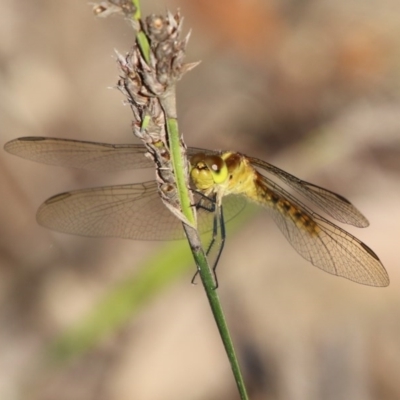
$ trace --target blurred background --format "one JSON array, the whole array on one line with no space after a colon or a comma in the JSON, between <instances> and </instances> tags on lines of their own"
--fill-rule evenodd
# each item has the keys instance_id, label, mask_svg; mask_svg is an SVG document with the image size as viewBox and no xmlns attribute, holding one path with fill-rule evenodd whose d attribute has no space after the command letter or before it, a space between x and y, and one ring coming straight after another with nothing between
<instances>
[{"instance_id":1,"label":"blurred background","mask_svg":"<svg viewBox=\"0 0 400 400\"><path fill-rule=\"evenodd\" d=\"M293 250L265 212L233 224L218 270L219 291L252 399L312 400L317 399L387 400L400 398L400 272L397 251L400 235L400 2L392 0L316 0L142 1L143 14L182 10L186 31L193 30L186 60L203 62L180 82L178 89L179 125L188 145L216 149L232 149L266 160L295 175L339 193L352 201L371 221L369 229L347 229L376 251L391 276L389 288L366 287L326 274L306 262ZM40 227L35 220L36 209L47 198L59 192L93 186L135 182L152 179L153 171L104 174L46 166L26 161L0 151L0 398L5 400L122 399L148 400L191 399L238 399L231 373L201 285L189 284L195 270L185 244L140 242L114 239L91 239L55 233ZM135 39L128 23L119 18L95 19L86 0L52 1L0 0L0 145L20 136L47 136L114 143L132 143L131 114L118 91L109 89L118 81L113 49L126 52ZM134 300L136 283L152 268L177 270L165 283ZM175 251L179 256L171 264L167 255Z\"/></svg>"}]
</instances>

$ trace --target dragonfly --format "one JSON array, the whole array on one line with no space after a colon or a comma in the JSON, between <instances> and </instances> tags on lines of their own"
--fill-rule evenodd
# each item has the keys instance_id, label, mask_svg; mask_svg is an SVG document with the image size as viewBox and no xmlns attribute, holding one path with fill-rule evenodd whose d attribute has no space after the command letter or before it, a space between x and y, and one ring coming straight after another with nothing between
<instances>
[{"instance_id":1,"label":"dragonfly","mask_svg":"<svg viewBox=\"0 0 400 400\"><path fill-rule=\"evenodd\" d=\"M198 228L201 233L217 229L218 224L221 231L221 242L225 240L225 223L241 212L248 201L258 204L267 211L288 241L301 256L315 266L329 273L365 285L381 287L389 285L389 277L377 255L365 244L348 232L313 210L296 196L282 187L282 183L320 209L330 217L340 222L359 227L367 227L369 223L362 213L345 198L331 191L300 179L269 163L237 152L208 150L188 147L187 154L190 164L190 174L191 188L194 192L198 213ZM159 195L155 180L147 182L83 189L62 193L49 198L38 209L37 220L40 224L55 231L91 237L112 237L139 240L172 240L186 238L180 220L165 207ZM145 157L147 150L143 144L112 144L45 137L22 137L6 143L4 148L7 152L29 160L51 165L106 172L154 167L153 161ZM204 199L210 199L212 206L205 206Z\"/></svg>"}]
</instances>

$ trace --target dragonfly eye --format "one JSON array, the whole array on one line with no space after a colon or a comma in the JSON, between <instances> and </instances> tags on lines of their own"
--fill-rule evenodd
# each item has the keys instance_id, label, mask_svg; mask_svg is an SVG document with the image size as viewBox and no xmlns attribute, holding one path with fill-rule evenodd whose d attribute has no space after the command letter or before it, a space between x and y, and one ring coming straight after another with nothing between
<instances>
[{"instance_id":1,"label":"dragonfly eye","mask_svg":"<svg viewBox=\"0 0 400 400\"><path fill-rule=\"evenodd\" d=\"M193 156L190 161L192 169L191 170L191 177L196 187L201 190L206 190L212 187L216 184L222 183L227 179L228 175L228 169L225 162L221 157L214 155L205 155L204 153L200 153Z\"/></svg>"},{"instance_id":2,"label":"dragonfly eye","mask_svg":"<svg viewBox=\"0 0 400 400\"><path fill-rule=\"evenodd\" d=\"M213 156L209 156L205 157L204 162L212 175L214 182L218 184L223 182L227 179L228 175L228 170L227 166L225 162L221 157L214 155Z\"/></svg>"}]
</instances>

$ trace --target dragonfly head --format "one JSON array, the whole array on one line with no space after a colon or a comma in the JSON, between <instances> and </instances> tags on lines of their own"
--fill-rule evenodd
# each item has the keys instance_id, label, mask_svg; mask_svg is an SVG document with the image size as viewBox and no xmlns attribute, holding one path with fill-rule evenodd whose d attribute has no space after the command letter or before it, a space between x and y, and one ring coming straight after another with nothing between
<instances>
[{"instance_id":1,"label":"dragonfly head","mask_svg":"<svg viewBox=\"0 0 400 400\"><path fill-rule=\"evenodd\" d=\"M191 167L190 175L193 182L196 188L200 190L206 190L213 187L216 184L221 184L227 179L228 175L228 170L227 166L225 162L220 156L216 155L207 155L203 153L200 153L193 156L190 161Z\"/></svg>"}]
</instances>

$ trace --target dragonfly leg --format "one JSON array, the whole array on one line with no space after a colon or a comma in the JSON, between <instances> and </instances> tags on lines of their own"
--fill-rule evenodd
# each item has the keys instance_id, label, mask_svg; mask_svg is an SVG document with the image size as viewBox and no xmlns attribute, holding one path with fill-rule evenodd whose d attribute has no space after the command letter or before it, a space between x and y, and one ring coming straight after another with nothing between
<instances>
[{"instance_id":1,"label":"dragonfly leg","mask_svg":"<svg viewBox=\"0 0 400 400\"><path fill-rule=\"evenodd\" d=\"M206 211L214 213L216 210L216 196L210 197L206 195L199 191L193 191L201 197L193 206L197 208L195 210L202 209Z\"/></svg>"},{"instance_id":2,"label":"dragonfly leg","mask_svg":"<svg viewBox=\"0 0 400 400\"><path fill-rule=\"evenodd\" d=\"M217 255L212 268L213 273L214 277L215 285L214 289L217 289L219 285L218 280L216 273L216 269L221 255L224 247L226 236L225 224L224 219L222 205L216 209L213 220L213 229L212 238L209 244L206 253L207 257L214 246L220 229L221 242L218 249ZM195 285L195 280L199 272L197 270L192 279L191 283ZM220 227L218 230L218 226Z\"/></svg>"},{"instance_id":3,"label":"dragonfly leg","mask_svg":"<svg viewBox=\"0 0 400 400\"><path fill-rule=\"evenodd\" d=\"M216 238L218 234L218 219L216 214L214 214L213 223L212 237L210 242L207 248L206 253L206 257L209 254L214 244L215 244ZM192 279L191 283L194 284L195 284L195 280L196 278L199 273L199 271L197 270ZM214 272L214 267L213 270Z\"/></svg>"},{"instance_id":4,"label":"dragonfly leg","mask_svg":"<svg viewBox=\"0 0 400 400\"><path fill-rule=\"evenodd\" d=\"M216 209L216 201L215 196L212 198L197 190L192 190L201 197L195 204L191 205L197 209L195 210L202 209L211 213L215 213ZM206 251L206 255L208 255L215 242L216 237L218 232L218 222L214 214L213 223L213 232L211 241ZM195 280L200 271L197 270L193 277L191 281L192 284L196 284ZM209 202L210 205L206 205L205 202Z\"/></svg>"},{"instance_id":5,"label":"dragonfly leg","mask_svg":"<svg viewBox=\"0 0 400 400\"><path fill-rule=\"evenodd\" d=\"M226 236L226 234L224 218L222 205L218 208L218 212L215 219L219 219L218 223L219 223L220 230L221 242L219 246L217 255L213 265L212 270L214 275L215 283L215 289L217 289L219 285L217 277L216 270L217 267L224 248ZM215 241L215 237L213 237L214 243ZM209 248L211 249L211 245Z\"/></svg>"}]
</instances>

